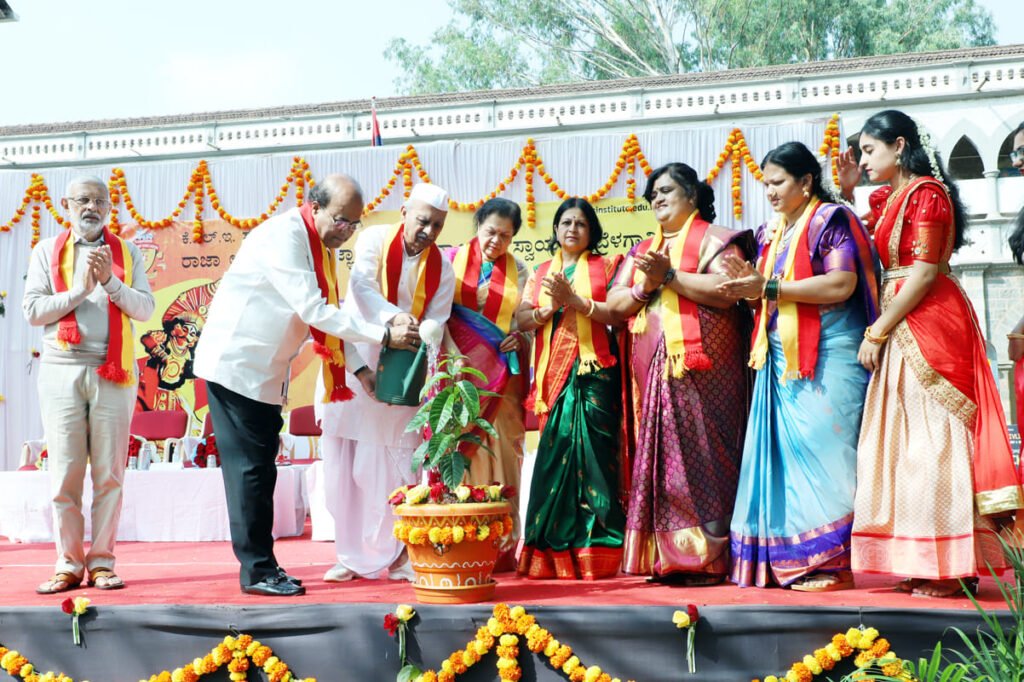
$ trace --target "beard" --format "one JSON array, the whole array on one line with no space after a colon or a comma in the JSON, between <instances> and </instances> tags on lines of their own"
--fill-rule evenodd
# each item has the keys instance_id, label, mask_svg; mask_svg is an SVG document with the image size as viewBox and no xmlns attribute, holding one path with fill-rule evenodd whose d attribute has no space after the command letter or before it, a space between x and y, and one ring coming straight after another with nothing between
<instances>
[{"instance_id":1,"label":"beard","mask_svg":"<svg viewBox=\"0 0 1024 682\"><path fill-rule=\"evenodd\" d=\"M95 217L84 217L79 219L77 226L77 232L90 241L92 241L101 234L104 224L101 218Z\"/></svg>"}]
</instances>

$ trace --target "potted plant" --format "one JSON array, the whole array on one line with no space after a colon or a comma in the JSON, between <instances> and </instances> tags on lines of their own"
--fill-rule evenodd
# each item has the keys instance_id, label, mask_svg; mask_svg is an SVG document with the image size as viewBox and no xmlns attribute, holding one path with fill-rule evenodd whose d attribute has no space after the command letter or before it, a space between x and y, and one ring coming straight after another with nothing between
<instances>
[{"instance_id":1,"label":"potted plant","mask_svg":"<svg viewBox=\"0 0 1024 682\"><path fill-rule=\"evenodd\" d=\"M394 535L407 545L412 566L417 576L414 587L418 599L425 603L468 603L486 600L493 595L495 584L491 577L501 539L512 532L513 524L507 500L516 493L510 486L490 485L469 486L463 483L469 460L461 449L472 445L493 456L478 432L498 437L492 425L480 416L480 397L491 393L477 388L468 377L486 381L486 377L476 369L464 366L462 356L445 355L420 394L425 401L407 427L408 432L425 432L426 438L413 454L412 469L427 468L427 483L397 488L389 497L396 516ZM476 456L488 456L482 451Z\"/></svg>"}]
</instances>

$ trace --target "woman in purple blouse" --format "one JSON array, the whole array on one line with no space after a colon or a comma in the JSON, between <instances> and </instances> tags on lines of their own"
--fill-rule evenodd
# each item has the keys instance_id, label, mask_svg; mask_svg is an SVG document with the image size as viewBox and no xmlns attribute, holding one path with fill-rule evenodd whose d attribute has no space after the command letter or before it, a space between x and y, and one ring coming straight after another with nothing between
<instances>
[{"instance_id":1,"label":"woman in purple blouse","mask_svg":"<svg viewBox=\"0 0 1024 682\"><path fill-rule=\"evenodd\" d=\"M856 358L866 327L877 315L875 257L868 234L854 212L835 202L823 185L820 163L804 145L790 141L769 152L762 165L769 198L777 217L756 231L759 253L756 269L736 258L724 263L730 278L719 289L746 298L757 312L750 365L758 370L744 446L738 491L731 526L732 581L742 586L777 585L803 591L826 591L851 587L850 550L858 438L868 375Z\"/></svg>"}]
</instances>

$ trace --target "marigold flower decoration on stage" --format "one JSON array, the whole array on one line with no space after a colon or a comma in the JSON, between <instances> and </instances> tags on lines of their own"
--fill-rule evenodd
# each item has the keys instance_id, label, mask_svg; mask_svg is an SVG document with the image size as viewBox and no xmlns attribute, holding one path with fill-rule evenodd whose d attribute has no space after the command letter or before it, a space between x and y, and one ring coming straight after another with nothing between
<instances>
[{"instance_id":1,"label":"marigold flower decoration on stage","mask_svg":"<svg viewBox=\"0 0 1024 682\"><path fill-rule=\"evenodd\" d=\"M801 660L794 663L786 673L779 675L769 675L764 678L764 682L810 682L823 672L831 671L837 663L858 651L854 662L859 670L854 673L854 679L870 680L874 679L866 669L876 667L886 676L910 682L916 682L906 669L902 660L891 651L889 642L880 636L876 628L851 628L845 633L836 634L828 645L804 656Z\"/></svg>"},{"instance_id":2,"label":"marigold flower decoration on stage","mask_svg":"<svg viewBox=\"0 0 1024 682\"><path fill-rule=\"evenodd\" d=\"M467 523L447 525L423 525L424 519L416 518L409 520L400 517L394 522L393 536L405 543L417 545L432 544L438 554L443 554L453 545L468 542L494 541L510 534L513 528L512 516L507 514L503 519L486 524ZM460 485L453 491L448 488L436 470L428 470L428 483L402 486L393 491L389 497L389 503L395 506L402 504L416 505L429 503L443 504L503 502L515 496L515 487L497 484L472 486Z\"/></svg>"},{"instance_id":3,"label":"marigold flower decoration on stage","mask_svg":"<svg viewBox=\"0 0 1024 682\"><path fill-rule=\"evenodd\" d=\"M204 657L198 658L171 672L165 671L139 682L195 682L204 675L212 674L226 665L228 669L230 680L240 682L250 679L249 672L253 666L264 673L268 682L316 682L315 678L299 678L294 675L286 664L275 655L271 648L261 643L248 634L243 634L236 636L227 636Z\"/></svg>"},{"instance_id":4,"label":"marigold flower decoration on stage","mask_svg":"<svg viewBox=\"0 0 1024 682\"><path fill-rule=\"evenodd\" d=\"M698 609L695 604L688 604L685 610L678 610L674 612L672 620L678 629L686 630L687 644L687 656L688 672L692 674L696 672L695 656L695 636L697 623L700 617Z\"/></svg>"},{"instance_id":5,"label":"marigold flower decoration on stage","mask_svg":"<svg viewBox=\"0 0 1024 682\"><path fill-rule=\"evenodd\" d=\"M453 653L443 661L439 671L429 670L411 678L411 682L454 682L456 675L460 675L496 648L498 657L497 666L500 680L514 682L522 678L522 670L518 662L520 647L524 637L528 650L535 654L543 654L554 669L562 672L568 680L575 682L621 682L620 678L613 678L598 666L585 666L568 645L562 644L546 630L537 624L535 618L519 606L510 608L506 603L495 604L492 614L485 625L479 628L473 640L467 643L466 647Z\"/></svg>"},{"instance_id":6,"label":"marigold flower decoration on stage","mask_svg":"<svg viewBox=\"0 0 1024 682\"><path fill-rule=\"evenodd\" d=\"M7 292L7 290L0 291L0 317L4 316L6 312L5 301L7 296Z\"/></svg>"},{"instance_id":7,"label":"marigold flower decoration on stage","mask_svg":"<svg viewBox=\"0 0 1024 682\"><path fill-rule=\"evenodd\" d=\"M86 613L91 602L91 600L85 597L76 597L72 599L70 597L63 600L61 604L61 608L63 612L70 615L72 619L72 627L73 641L75 645L81 646L81 636L79 620L80 616Z\"/></svg>"}]
</instances>

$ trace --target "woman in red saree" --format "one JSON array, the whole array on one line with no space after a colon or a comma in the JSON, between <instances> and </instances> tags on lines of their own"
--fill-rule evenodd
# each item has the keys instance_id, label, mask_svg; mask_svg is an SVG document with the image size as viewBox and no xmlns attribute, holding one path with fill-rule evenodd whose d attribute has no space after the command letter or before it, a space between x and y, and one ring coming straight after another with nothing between
<instances>
[{"instance_id":1,"label":"woman in red saree","mask_svg":"<svg viewBox=\"0 0 1024 682\"><path fill-rule=\"evenodd\" d=\"M861 132L859 168L848 150L841 163L841 178L845 196L850 197L863 168L873 182L888 183L870 195L871 211L865 222L871 228L884 271L881 298L882 313L867 330L858 357L871 374L858 447L858 487L855 498L852 562L855 571L903 576L896 590L923 596L946 597L961 594L960 579L972 582L987 563L997 570L1005 566L992 517L1007 516L1022 506L1020 482L1011 453L1002 405L985 353L985 345L974 310L949 268L950 255L963 244L966 219L957 188L944 172L928 140L909 116L889 109L869 118Z\"/></svg>"}]
</instances>

